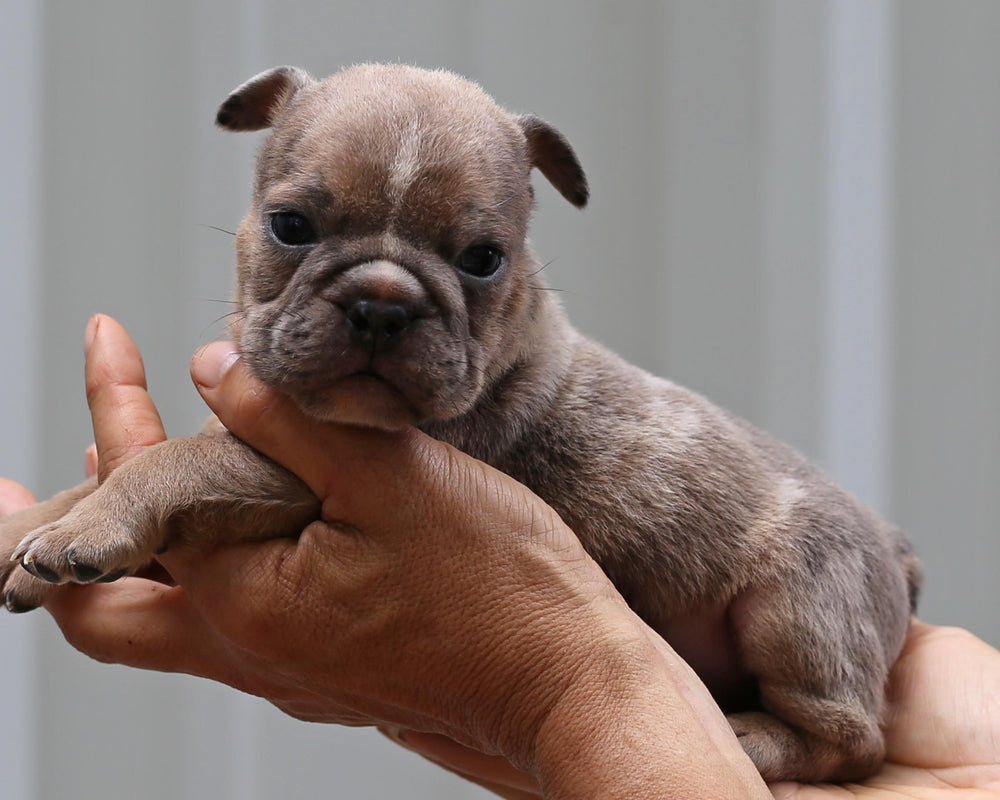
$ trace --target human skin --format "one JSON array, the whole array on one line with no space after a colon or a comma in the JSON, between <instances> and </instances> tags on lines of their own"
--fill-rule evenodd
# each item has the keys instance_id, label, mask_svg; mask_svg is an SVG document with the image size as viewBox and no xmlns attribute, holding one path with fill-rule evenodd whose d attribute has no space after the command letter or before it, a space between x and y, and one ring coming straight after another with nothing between
<instances>
[{"instance_id":1,"label":"human skin","mask_svg":"<svg viewBox=\"0 0 1000 800\"><path fill-rule=\"evenodd\" d=\"M890 688L890 713L886 729L888 748L887 761L878 773L860 784L834 785L772 784L769 788L778 800L817 800L852 797L885 800L896 798L920 798L924 800L987 800L1000 797L1000 653L964 629L931 626L915 620L892 674ZM411 731L386 730L391 738L447 769L464 776L511 800L542 796L535 782L500 758L483 755L442 736Z\"/></svg>"},{"instance_id":2,"label":"human skin","mask_svg":"<svg viewBox=\"0 0 1000 800\"><path fill-rule=\"evenodd\" d=\"M192 369L205 400L233 432L302 477L323 501L323 521L310 526L299 539L230 546L206 554L178 548L160 557L173 581L130 578L108 585L64 587L47 606L72 644L100 660L209 677L261 696L293 716L317 721L378 725L395 740L505 797L770 797L705 688L684 663L630 611L560 519L531 492L500 473L412 430L388 434L316 423L255 382L233 357L231 345L217 343L197 354ZM881 773L863 784L846 787L771 786L775 797L1000 797L1000 654L966 632L915 624L892 677L887 735L890 758ZM145 385L139 353L119 325L105 316L88 328L87 380L101 476L165 435ZM0 482L0 512L7 513L31 501L22 488Z\"/></svg>"},{"instance_id":3,"label":"human skin","mask_svg":"<svg viewBox=\"0 0 1000 800\"><path fill-rule=\"evenodd\" d=\"M237 360L213 389L231 346L217 345L202 352L193 365L203 396L236 434L254 429L253 445L299 474L322 501L322 518L295 538L220 547L208 553L175 545L158 559L172 581L128 578L114 584L64 587L47 605L70 642L96 659L208 677L261 696L298 719L434 732L480 752L497 754L532 776L550 797L767 797L767 790L702 684L662 641L632 613L568 528L547 505L511 478L413 429L391 433L325 424L304 417L289 401L257 384ZM139 354L119 325L104 316L88 333L87 383L101 474L164 436L145 386Z\"/></svg>"}]
</instances>

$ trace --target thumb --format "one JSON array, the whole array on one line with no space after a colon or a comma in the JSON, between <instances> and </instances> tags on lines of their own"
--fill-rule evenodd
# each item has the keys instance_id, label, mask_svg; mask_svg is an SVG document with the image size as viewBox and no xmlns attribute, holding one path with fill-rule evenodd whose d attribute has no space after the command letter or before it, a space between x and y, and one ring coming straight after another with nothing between
<instances>
[{"instance_id":1,"label":"thumb","mask_svg":"<svg viewBox=\"0 0 1000 800\"><path fill-rule=\"evenodd\" d=\"M349 502L359 487L399 485L402 474L436 456L446 463L447 457L431 450L443 451L446 446L412 428L390 431L320 421L304 414L288 396L262 383L253 376L231 342L214 342L200 349L192 359L191 374L199 392L223 425L237 437L299 476L322 501L334 498L341 503Z\"/></svg>"}]
</instances>

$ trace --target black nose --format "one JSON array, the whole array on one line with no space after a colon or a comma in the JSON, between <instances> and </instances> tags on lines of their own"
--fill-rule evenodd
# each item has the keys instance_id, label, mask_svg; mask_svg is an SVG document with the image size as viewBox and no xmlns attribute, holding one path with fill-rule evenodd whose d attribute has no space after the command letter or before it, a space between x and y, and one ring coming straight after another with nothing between
<instances>
[{"instance_id":1,"label":"black nose","mask_svg":"<svg viewBox=\"0 0 1000 800\"><path fill-rule=\"evenodd\" d=\"M352 302L344 309L350 331L356 341L366 345L383 346L409 326L413 318L409 309L398 303L375 299L361 299Z\"/></svg>"}]
</instances>

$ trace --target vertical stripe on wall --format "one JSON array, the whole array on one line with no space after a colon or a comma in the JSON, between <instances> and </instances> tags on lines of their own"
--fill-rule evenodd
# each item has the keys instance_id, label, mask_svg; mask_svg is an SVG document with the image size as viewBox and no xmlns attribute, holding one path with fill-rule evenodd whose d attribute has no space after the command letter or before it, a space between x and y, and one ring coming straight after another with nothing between
<instances>
[{"instance_id":1,"label":"vertical stripe on wall","mask_svg":"<svg viewBox=\"0 0 1000 800\"><path fill-rule=\"evenodd\" d=\"M887 511L889 450L888 433L889 366L890 196L893 0L845 0L827 5L828 18L826 141L826 214L825 247L826 291L826 394L823 421L822 461L838 481L879 510Z\"/></svg>"},{"instance_id":2,"label":"vertical stripe on wall","mask_svg":"<svg viewBox=\"0 0 1000 800\"><path fill-rule=\"evenodd\" d=\"M0 391L0 474L37 488L37 390L38 354L37 319L39 266L38 262L41 106L41 6L35 2L0 2L4 22L0 28L0 102L6 124L0 126L0 149L5 155L0 171L3 190L0 194L0 340L3 344L3 380ZM37 729L35 723L37 629L39 620L13 617L0 610L0 639L3 643L0 664L0 685L7 687L0 733L0 772L3 776L3 796L10 798L28 798L33 796Z\"/></svg>"}]
</instances>

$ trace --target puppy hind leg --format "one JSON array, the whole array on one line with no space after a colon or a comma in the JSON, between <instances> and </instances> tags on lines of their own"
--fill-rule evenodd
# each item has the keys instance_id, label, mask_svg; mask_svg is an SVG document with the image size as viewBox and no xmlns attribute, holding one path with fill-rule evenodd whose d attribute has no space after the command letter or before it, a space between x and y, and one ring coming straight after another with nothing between
<instances>
[{"instance_id":1,"label":"puppy hind leg","mask_svg":"<svg viewBox=\"0 0 1000 800\"><path fill-rule=\"evenodd\" d=\"M752 591L733 604L731 619L743 663L757 679L762 712L736 713L728 717L742 745L766 780L797 780L802 781L853 780L872 774L884 758L885 747L880 725L889 666L879 626L871 623L863 592L848 598L837 598L819 588L787 585Z\"/></svg>"},{"instance_id":2,"label":"puppy hind leg","mask_svg":"<svg viewBox=\"0 0 1000 800\"><path fill-rule=\"evenodd\" d=\"M802 694L794 688L762 687L763 704L774 712L745 712L727 715L728 719L741 744L765 780L832 781L856 780L871 775L883 760L885 750L883 737L876 718L864 710ZM786 720L795 718L810 718L809 728L798 726ZM821 719L821 725L815 725L814 719ZM818 728L823 728L821 733L814 732Z\"/></svg>"},{"instance_id":3,"label":"puppy hind leg","mask_svg":"<svg viewBox=\"0 0 1000 800\"><path fill-rule=\"evenodd\" d=\"M22 613L33 610L42 606L56 587L52 584L35 577L17 565L3 581L2 594L2 604L10 613Z\"/></svg>"}]
</instances>

